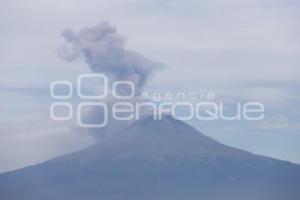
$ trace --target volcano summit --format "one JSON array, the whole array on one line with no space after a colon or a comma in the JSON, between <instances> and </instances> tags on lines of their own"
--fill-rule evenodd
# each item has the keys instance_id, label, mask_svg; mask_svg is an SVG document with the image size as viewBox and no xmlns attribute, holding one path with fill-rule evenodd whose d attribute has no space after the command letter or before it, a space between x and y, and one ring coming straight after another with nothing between
<instances>
[{"instance_id":1,"label":"volcano summit","mask_svg":"<svg viewBox=\"0 0 300 200\"><path fill-rule=\"evenodd\" d=\"M300 166L288 162L257 155L224 145L202 134L192 127L166 114L162 120L153 120L153 116L147 116L131 124L122 130L104 137L98 143L91 147L71 154L55 158L43 163L6 173L0 174L0 194L1 200L36 200L40 199L47 200L63 200L67 199L78 200L154 200L197 200L201 199L214 200L254 200L298 200L300 196Z\"/></svg>"}]
</instances>

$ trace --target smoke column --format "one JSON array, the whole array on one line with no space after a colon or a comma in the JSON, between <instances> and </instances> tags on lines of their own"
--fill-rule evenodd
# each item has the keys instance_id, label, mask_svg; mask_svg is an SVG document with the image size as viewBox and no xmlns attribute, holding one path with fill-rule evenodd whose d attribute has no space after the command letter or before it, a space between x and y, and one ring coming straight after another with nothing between
<instances>
[{"instance_id":1,"label":"smoke column","mask_svg":"<svg viewBox=\"0 0 300 200\"><path fill-rule=\"evenodd\" d=\"M154 70L161 68L161 65L146 58L142 55L134 51L125 48L126 39L117 33L116 28L111 25L107 22L103 22L93 27L84 27L77 33L71 30L67 30L63 31L62 35L67 43L68 44L59 49L58 53L61 58L68 61L73 61L82 56L93 72L98 73L102 73L108 76L110 81L122 80L134 82L137 92L141 92L143 89L147 81L153 74Z\"/></svg>"}]
</instances>

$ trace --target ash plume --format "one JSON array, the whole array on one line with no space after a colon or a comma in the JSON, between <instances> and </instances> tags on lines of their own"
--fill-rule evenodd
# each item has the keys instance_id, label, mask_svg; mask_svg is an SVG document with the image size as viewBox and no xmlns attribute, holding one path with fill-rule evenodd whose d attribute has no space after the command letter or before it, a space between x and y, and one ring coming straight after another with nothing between
<instances>
[{"instance_id":1,"label":"ash plume","mask_svg":"<svg viewBox=\"0 0 300 200\"><path fill-rule=\"evenodd\" d=\"M63 31L62 35L67 43L68 45L62 47L58 52L59 56L65 60L69 61L73 61L82 56L93 72L106 74L111 82L120 80L125 81L130 81L134 83L138 93L142 91L147 81L153 74L154 70L161 68L161 64L153 61L134 51L125 48L126 39L117 33L116 28L107 22L103 22L93 27L84 27L78 33L71 30L67 30Z\"/></svg>"}]
</instances>

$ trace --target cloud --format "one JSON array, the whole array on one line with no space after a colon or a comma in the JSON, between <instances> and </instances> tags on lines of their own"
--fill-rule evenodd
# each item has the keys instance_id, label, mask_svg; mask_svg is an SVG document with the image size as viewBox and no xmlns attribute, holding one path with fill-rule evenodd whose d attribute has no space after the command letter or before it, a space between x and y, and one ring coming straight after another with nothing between
<instances>
[{"instance_id":1,"label":"cloud","mask_svg":"<svg viewBox=\"0 0 300 200\"><path fill-rule=\"evenodd\" d=\"M85 27L76 33L71 30L65 30L62 34L69 46L64 46L59 49L58 53L60 57L68 61L73 61L82 56L93 72L106 74L112 81L121 80L130 81L134 83L138 92L142 91L147 81L153 74L154 70L161 68L162 65L147 58L137 52L125 48L126 39L117 33L116 28L107 22L103 22L93 27Z\"/></svg>"}]
</instances>

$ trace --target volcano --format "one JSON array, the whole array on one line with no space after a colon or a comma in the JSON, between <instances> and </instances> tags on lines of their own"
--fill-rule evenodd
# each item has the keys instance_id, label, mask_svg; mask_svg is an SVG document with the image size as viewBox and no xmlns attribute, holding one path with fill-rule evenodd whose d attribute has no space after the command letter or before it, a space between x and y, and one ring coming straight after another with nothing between
<instances>
[{"instance_id":1,"label":"volcano","mask_svg":"<svg viewBox=\"0 0 300 200\"><path fill-rule=\"evenodd\" d=\"M154 120L152 116L147 116L131 124L122 130L104 137L95 145L86 149L67 155L55 158L40 164L9 172L0 175L0 200L64 200L68 199L77 200L184 200L263 200L300 200L300 166L292 163L254 154L224 145L202 134L191 126L166 114L161 120Z\"/></svg>"}]
</instances>

